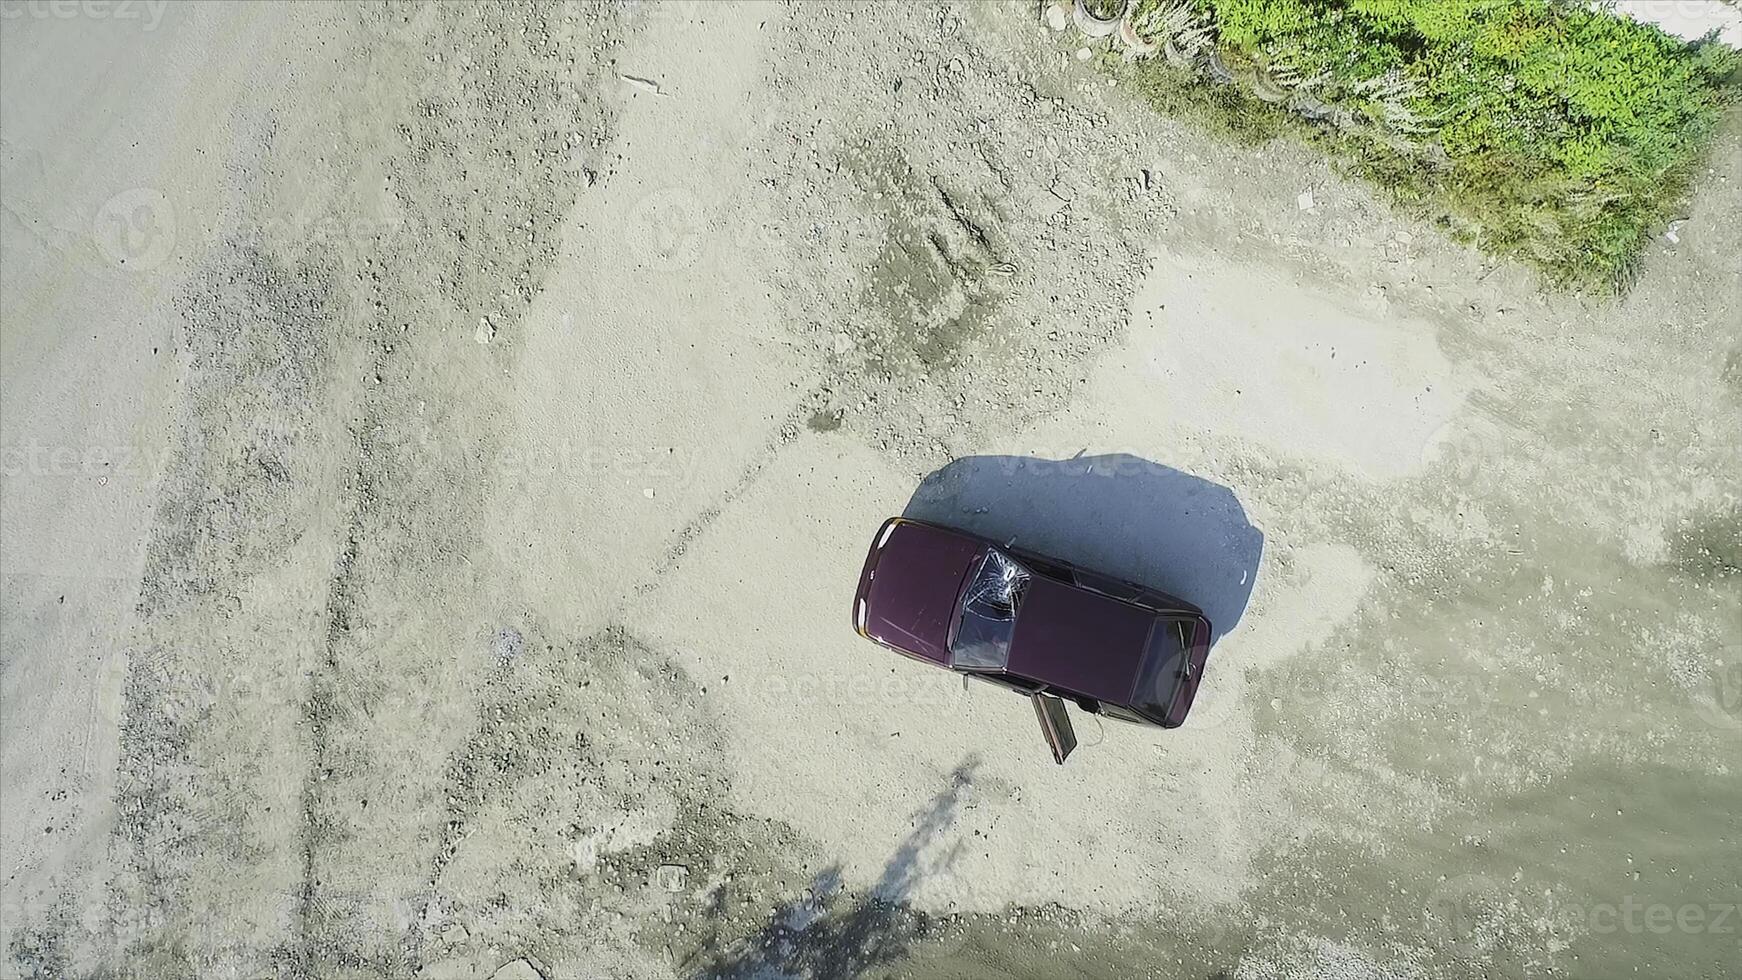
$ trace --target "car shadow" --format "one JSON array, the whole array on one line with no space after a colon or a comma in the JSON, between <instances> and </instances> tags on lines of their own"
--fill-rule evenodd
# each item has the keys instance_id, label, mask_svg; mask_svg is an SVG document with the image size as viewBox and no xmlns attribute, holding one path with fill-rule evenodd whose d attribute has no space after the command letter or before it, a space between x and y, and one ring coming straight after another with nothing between
<instances>
[{"instance_id":1,"label":"car shadow","mask_svg":"<svg viewBox=\"0 0 1742 980\"><path fill-rule=\"evenodd\" d=\"M1112 454L1056 460L1018 456L975 456L958 459L926 477L907 504L903 516L958 528L1169 593L1201 607L1214 626L1213 641L1233 629L1243 614L1254 585L1264 541L1230 488L1129 454Z\"/></svg>"},{"instance_id":2,"label":"car shadow","mask_svg":"<svg viewBox=\"0 0 1742 980\"><path fill-rule=\"evenodd\" d=\"M915 886L927 876L946 872L957 859L960 843L939 854L927 850L951 826L980 761L971 754L950 772L947 784L915 818L913 828L889 857L877 882L862 894L844 890L839 866L832 866L815 875L803 898L778 906L762 928L725 951L705 956L702 962L691 964L690 977L751 978L774 976L823 980L855 978L873 969L904 962L921 945L937 940L942 931L943 920L908 907Z\"/></svg>"}]
</instances>

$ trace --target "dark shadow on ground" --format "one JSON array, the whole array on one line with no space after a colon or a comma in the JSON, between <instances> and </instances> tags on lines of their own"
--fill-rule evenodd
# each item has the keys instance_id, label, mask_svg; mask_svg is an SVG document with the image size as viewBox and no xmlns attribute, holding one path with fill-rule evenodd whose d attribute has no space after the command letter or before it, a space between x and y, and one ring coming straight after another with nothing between
<instances>
[{"instance_id":1,"label":"dark shadow on ground","mask_svg":"<svg viewBox=\"0 0 1742 980\"><path fill-rule=\"evenodd\" d=\"M909 502L903 515L966 530L1095 570L1164 591L1203 608L1219 637L1237 625L1250 597L1263 547L1263 534L1250 524L1240 503L1229 488L1126 453L1055 460L1016 456L978 456L959 459L926 477Z\"/></svg>"},{"instance_id":2,"label":"dark shadow on ground","mask_svg":"<svg viewBox=\"0 0 1742 980\"><path fill-rule=\"evenodd\" d=\"M908 908L907 901L918 881L948 869L957 858L958 844L941 855L925 855L926 848L949 826L979 763L972 755L951 771L948 784L917 817L914 828L889 858L877 883L865 894L850 895L842 891L839 866L832 866L814 877L805 899L778 907L763 928L698 971L695 977L724 978L789 977L823 980L858 977L875 968L893 965L908 959L913 947L937 936L941 927L934 918Z\"/></svg>"}]
</instances>

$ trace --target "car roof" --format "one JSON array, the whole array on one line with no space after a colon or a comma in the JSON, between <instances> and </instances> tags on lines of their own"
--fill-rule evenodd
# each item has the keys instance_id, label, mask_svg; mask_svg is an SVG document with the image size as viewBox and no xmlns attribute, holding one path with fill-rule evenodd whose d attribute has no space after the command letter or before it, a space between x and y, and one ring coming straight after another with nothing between
<instances>
[{"instance_id":1,"label":"car roof","mask_svg":"<svg viewBox=\"0 0 1742 980\"><path fill-rule=\"evenodd\" d=\"M1011 642L1008 672L1074 693L1117 704L1129 704L1146 651L1149 635L1158 618L1155 613L1134 604L1037 575L1031 579L1023 597Z\"/></svg>"}]
</instances>

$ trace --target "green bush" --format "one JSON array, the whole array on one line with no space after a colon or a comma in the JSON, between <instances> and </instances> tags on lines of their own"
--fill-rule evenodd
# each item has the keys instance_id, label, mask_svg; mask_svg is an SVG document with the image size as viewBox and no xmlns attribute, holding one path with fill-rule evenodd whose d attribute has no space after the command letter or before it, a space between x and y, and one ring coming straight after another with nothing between
<instances>
[{"instance_id":1,"label":"green bush","mask_svg":"<svg viewBox=\"0 0 1742 980\"><path fill-rule=\"evenodd\" d=\"M1359 171L1393 189L1400 198L1433 209L1457 230L1492 252L1530 260L1559 283L1620 285L1653 229L1672 217L1725 104L1734 95L1742 54L1711 39L1691 44L1599 8L1571 0L1190 0L1213 23L1226 63L1254 65L1341 114L1341 125L1320 131ZM1145 88L1166 107L1182 100L1180 80L1150 77ZM1255 108L1241 104L1235 130L1248 131ZM1137 69L1154 77L1171 70L1155 59ZM1168 0L1142 0L1144 8Z\"/></svg>"}]
</instances>

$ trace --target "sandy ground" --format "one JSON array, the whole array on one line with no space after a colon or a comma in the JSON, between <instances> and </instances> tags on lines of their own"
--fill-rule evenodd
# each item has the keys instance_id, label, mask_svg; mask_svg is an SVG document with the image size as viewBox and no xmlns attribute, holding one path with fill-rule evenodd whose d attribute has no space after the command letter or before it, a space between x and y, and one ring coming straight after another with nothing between
<instances>
[{"instance_id":1,"label":"sandy ground","mask_svg":"<svg viewBox=\"0 0 1742 980\"><path fill-rule=\"evenodd\" d=\"M1651 247L1638 286L1619 301L1562 295L1404 219L1302 147L1235 148L1151 113L1076 59L1019 4L53 5L0 3L3 694L3 976L569 978L603 976L1716 977L1742 957L1742 578L1742 294L1742 135L1733 116L1675 243ZM1192 723L1172 733L1078 719L1083 748L1055 768L1022 700L895 659L852 635L846 608L868 538L883 516L905 512L952 521L1182 592L1215 612L1222 630Z\"/></svg>"}]
</instances>

